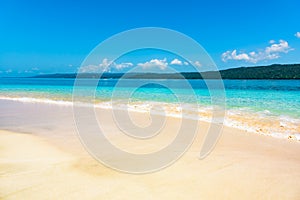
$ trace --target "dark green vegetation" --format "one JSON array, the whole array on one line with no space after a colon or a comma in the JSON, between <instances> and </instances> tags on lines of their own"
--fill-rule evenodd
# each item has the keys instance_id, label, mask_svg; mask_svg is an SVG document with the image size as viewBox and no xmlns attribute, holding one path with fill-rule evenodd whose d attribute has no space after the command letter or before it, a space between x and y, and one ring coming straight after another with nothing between
<instances>
[{"instance_id":1,"label":"dark green vegetation","mask_svg":"<svg viewBox=\"0 0 300 200\"><path fill-rule=\"evenodd\" d=\"M282 65L278 64L268 66L246 67L233 68L224 70L220 70L220 74L223 79L300 79L300 64L286 64ZM203 79L201 78L210 79L215 79L220 78L219 73L214 71L210 71L206 72L202 72L201 74L197 72L184 72L176 74L177 73L125 73L103 73L101 78L106 79L115 79L123 77L129 79L184 79L182 78L191 79ZM74 73L72 74L54 74L38 75L33 78L76 78L76 76L80 78L99 78L99 74L95 73L84 73L78 74Z\"/></svg>"},{"instance_id":2,"label":"dark green vegetation","mask_svg":"<svg viewBox=\"0 0 300 200\"><path fill-rule=\"evenodd\" d=\"M296 64L284 65L275 64L273 65L267 66L249 67L245 67L229 69L220 71L221 75L223 79L300 79L300 64Z\"/></svg>"}]
</instances>

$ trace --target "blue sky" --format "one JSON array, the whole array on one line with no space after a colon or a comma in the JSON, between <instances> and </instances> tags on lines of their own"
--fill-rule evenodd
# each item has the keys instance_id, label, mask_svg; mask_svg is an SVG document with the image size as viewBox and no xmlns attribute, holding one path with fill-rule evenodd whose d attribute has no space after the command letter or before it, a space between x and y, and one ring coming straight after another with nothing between
<instances>
[{"instance_id":1,"label":"blue sky","mask_svg":"<svg viewBox=\"0 0 300 200\"><path fill-rule=\"evenodd\" d=\"M183 33L191 37L201 44L211 56L220 69L241 66L263 65L277 63L300 63L300 32L300 11L300 2L296 0L292 1L260 1L255 0L249 1L159 1L69 1L24 1L9 0L0 2L0 76L48 73L76 72L84 59L93 48L102 41L115 34L129 29L141 27L162 27L172 29ZM164 61L164 55L158 56L154 54L145 58L144 63L160 64L165 61L170 65L174 58ZM134 59L129 61L135 66L143 61Z\"/></svg>"}]
</instances>

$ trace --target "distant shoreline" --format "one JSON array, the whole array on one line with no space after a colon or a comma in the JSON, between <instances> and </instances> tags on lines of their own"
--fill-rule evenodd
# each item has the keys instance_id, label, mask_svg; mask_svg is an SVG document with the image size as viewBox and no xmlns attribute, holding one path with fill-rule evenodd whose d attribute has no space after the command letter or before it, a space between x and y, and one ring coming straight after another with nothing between
<instances>
[{"instance_id":1,"label":"distant shoreline","mask_svg":"<svg viewBox=\"0 0 300 200\"><path fill-rule=\"evenodd\" d=\"M170 73L106 73L66 73L46 74L27 77L25 78L89 78L114 79L124 78L122 79L221 79L235 79L239 80L242 79L257 80L264 79L291 80L300 79L300 64L276 64L267 66L248 67L244 67L234 68L217 71L209 71L198 73L200 72L192 72Z\"/></svg>"}]
</instances>

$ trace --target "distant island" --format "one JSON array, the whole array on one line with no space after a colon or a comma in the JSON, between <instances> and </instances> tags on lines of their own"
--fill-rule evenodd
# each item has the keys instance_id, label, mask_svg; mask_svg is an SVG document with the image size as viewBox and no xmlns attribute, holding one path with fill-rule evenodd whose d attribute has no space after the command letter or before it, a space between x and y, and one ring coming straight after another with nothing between
<instances>
[{"instance_id":1,"label":"distant island","mask_svg":"<svg viewBox=\"0 0 300 200\"><path fill-rule=\"evenodd\" d=\"M223 79L300 79L300 64L275 64L267 66L245 67L234 68L222 70L218 71ZM214 71L208 71L206 72L201 72L201 74L197 72L168 73L103 73L101 76L102 79L116 79L120 78L131 79L184 79L202 79L203 77L206 79L214 79L218 78L218 72ZM100 78L98 73L69 73L67 74L51 74L37 75L29 78L93 78Z\"/></svg>"}]
</instances>

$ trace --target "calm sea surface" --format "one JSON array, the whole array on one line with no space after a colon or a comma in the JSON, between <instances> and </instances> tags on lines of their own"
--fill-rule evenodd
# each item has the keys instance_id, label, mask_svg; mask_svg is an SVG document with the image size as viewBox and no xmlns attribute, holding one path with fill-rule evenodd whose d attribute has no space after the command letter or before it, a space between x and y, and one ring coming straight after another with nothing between
<instances>
[{"instance_id":1,"label":"calm sea surface","mask_svg":"<svg viewBox=\"0 0 300 200\"><path fill-rule=\"evenodd\" d=\"M251 131L277 135L283 134L288 135L294 135L298 139L300 132L300 80L223 80L226 98L227 120L227 124L245 129ZM196 117L210 118L204 113L208 113L212 105L210 93L204 80L189 80L190 89L182 86L187 83L185 80L150 80L153 82L143 85L143 80L122 80L122 86L115 87L119 80L115 79L108 79L99 81L95 91L94 103L105 106L109 105L112 95L114 100L119 102L120 106L129 102L139 108L146 109L154 104L158 104L173 108L177 111L175 107L180 105L182 109L187 109L191 115L194 113ZM72 102L72 98L74 79L18 78L0 78L0 99L9 99L19 101L53 103L67 104ZM85 80L88 83L80 88L84 92L80 101L84 102L92 97L85 96L84 91L90 89L89 80ZM196 103L200 110L194 108ZM143 87L135 88L137 84ZM173 109L169 109L171 113ZM215 80L208 80L213 82Z\"/></svg>"}]
</instances>

